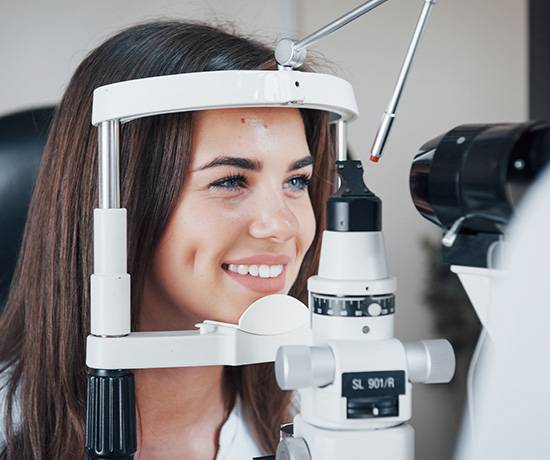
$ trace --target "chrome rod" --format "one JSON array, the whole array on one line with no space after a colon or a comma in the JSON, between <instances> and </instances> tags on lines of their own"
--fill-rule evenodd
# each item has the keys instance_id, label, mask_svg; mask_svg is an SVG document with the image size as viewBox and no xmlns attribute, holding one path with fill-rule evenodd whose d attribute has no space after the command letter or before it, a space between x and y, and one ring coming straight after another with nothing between
<instances>
[{"instance_id":1,"label":"chrome rod","mask_svg":"<svg viewBox=\"0 0 550 460\"><path fill-rule=\"evenodd\" d=\"M120 208L120 194L119 161L119 148L120 126L118 120L111 120L100 123L98 130L98 162L99 184L99 209Z\"/></svg>"},{"instance_id":2,"label":"chrome rod","mask_svg":"<svg viewBox=\"0 0 550 460\"><path fill-rule=\"evenodd\" d=\"M436 0L425 0L423 7L404 61L393 93L389 103L382 117L381 123L372 146L370 159L375 162L380 158L389 135L397 107L417 48L420 38L432 8Z\"/></svg>"},{"instance_id":3,"label":"chrome rod","mask_svg":"<svg viewBox=\"0 0 550 460\"><path fill-rule=\"evenodd\" d=\"M347 123L340 118L335 124L335 129L336 151L336 159L339 161L345 161L347 158Z\"/></svg>"}]
</instances>

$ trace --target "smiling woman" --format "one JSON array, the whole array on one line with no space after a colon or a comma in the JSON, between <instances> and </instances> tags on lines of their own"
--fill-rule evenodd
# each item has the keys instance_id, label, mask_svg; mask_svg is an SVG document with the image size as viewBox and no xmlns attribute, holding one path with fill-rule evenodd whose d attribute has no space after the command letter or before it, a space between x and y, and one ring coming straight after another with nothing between
<instances>
[{"instance_id":1,"label":"smiling woman","mask_svg":"<svg viewBox=\"0 0 550 460\"><path fill-rule=\"evenodd\" d=\"M268 293L287 293L307 302L306 281L316 270L324 221L324 205L332 187L333 156L326 115L317 111L286 108L248 108L161 115L124 123L121 135L121 206L128 209L128 265L132 278L133 330L168 330L193 329L195 323L208 319L234 323L251 302ZM33 196L18 265L0 328L0 360L3 364L1 394L6 410L3 427L3 459L83 459L86 381L85 338L89 332L89 279L92 269L92 212L97 205L96 160L97 132L90 124L93 89L115 82L160 75L221 70L276 70L272 49L255 41L200 24L180 22L155 22L126 29L93 51L77 69L56 112ZM289 421L291 394L278 390L270 364L231 368L211 367L135 371L138 424L138 459L207 459L242 460L275 450L279 424Z\"/></svg>"},{"instance_id":2,"label":"smiling woman","mask_svg":"<svg viewBox=\"0 0 550 460\"><path fill-rule=\"evenodd\" d=\"M151 270L145 284L141 326L146 329L176 325L181 329L190 329L198 322L209 319L235 323L248 305L263 295L289 292L297 277L304 257L314 238L316 223L308 190L313 168L301 115L297 108L256 108L206 111L195 114L190 169L181 195L171 215L155 253ZM163 318L164 314L172 316L172 324ZM155 305L164 305L160 313Z\"/></svg>"}]
</instances>

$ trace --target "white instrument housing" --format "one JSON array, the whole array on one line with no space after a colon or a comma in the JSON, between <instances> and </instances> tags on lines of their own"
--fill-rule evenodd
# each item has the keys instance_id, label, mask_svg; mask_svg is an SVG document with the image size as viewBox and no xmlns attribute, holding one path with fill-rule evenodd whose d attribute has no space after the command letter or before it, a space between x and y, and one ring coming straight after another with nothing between
<instances>
[{"instance_id":1,"label":"white instrument housing","mask_svg":"<svg viewBox=\"0 0 550 460\"><path fill-rule=\"evenodd\" d=\"M414 460L414 430L407 422L411 419L412 383L446 383L453 377L455 366L454 352L447 340L432 340L405 344L394 337L394 323L396 280L388 274L382 231L348 232L324 231L319 274L309 279L308 284L312 331L312 346L284 346L277 352L276 375L280 387L286 390L297 390L300 397L300 412L294 419L293 438L282 439L277 451L276 460L331 460L341 457L351 460L361 460L372 455L377 460Z\"/></svg>"}]
</instances>

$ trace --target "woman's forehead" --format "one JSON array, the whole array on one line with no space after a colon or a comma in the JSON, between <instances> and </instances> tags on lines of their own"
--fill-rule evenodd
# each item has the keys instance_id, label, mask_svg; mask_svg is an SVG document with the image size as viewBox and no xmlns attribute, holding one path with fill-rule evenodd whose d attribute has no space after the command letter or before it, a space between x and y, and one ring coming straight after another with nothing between
<instances>
[{"instance_id":1,"label":"woman's forehead","mask_svg":"<svg viewBox=\"0 0 550 460\"><path fill-rule=\"evenodd\" d=\"M289 161L296 160L309 153L303 122L299 110L291 108L241 108L237 109L222 109L197 112L194 118L193 149L193 168L220 155L235 155L241 157L257 158L264 161L274 160Z\"/></svg>"},{"instance_id":2,"label":"woman's forehead","mask_svg":"<svg viewBox=\"0 0 550 460\"><path fill-rule=\"evenodd\" d=\"M302 119L299 110L295 108L273 107L252 107L248 108L236 108L205 110L195 112L194 121L199 128L205 124L219 124L220 126L226 123L233 125L241 125L257 127L268 128L272 125L292 125L297 123L303 127Z\"/></svg>"}]
</instances>

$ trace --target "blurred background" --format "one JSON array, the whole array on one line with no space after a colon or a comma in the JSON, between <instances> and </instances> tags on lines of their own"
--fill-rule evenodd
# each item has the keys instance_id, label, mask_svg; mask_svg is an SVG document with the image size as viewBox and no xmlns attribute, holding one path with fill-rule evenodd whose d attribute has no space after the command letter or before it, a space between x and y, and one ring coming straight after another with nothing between
<instances>
[{"instance_id":1,"label":"blurred background","mask_svg":"<svg viewBox=\"0 0 550 460\"><path fill-rule=\"evenodd\" d=\"M401 101L393 131L380 164L367 163L368 153L381 115L388 101L423 2L419 0L392 0L319 43L313 54L321 56L322 68L349 80L354 86L362 117L349 127L350 147L355 156L365 160L367 185L384 201L384 228L390 269L398 280L397 336L404 341L444 336L452 340L459 354L460 368L454 383L448 386L416 386L413 395L413 423L417 439L416 457L422 460L451 459L462 410L465 369L478 332L477 320L458 284L439 263L437 240L440 236L435 226L422 219L413 206L408 189L409 166L413 156L424 142L463 123L517 121L548 117L548 92L544 87L549 78L548 39L547 23L550 11L547 0L438 0L429 21ZM140 22L162 18L183 18L203 20L215 24L233 23L238 31L254 35L272 45L282 36L302 37L360 4L362 0L158 0L154 2L143 0L22 0L14 1L0 0L0 116L26 109L55 104L60 98L75 68L88 52L121 28Z\"/></svg>"}]
</instances>

